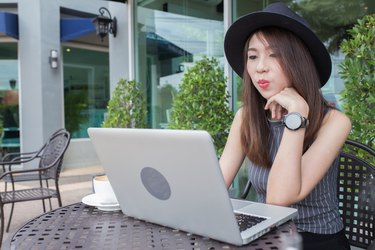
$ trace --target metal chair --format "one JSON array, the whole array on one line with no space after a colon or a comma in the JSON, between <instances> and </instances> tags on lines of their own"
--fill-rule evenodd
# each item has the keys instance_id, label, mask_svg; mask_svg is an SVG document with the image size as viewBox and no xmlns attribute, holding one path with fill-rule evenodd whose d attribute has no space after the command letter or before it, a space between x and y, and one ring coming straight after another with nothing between
<instances>
[{"instance_id":1,"label":"metal chair","mask_svg":"<svg viewBox=\"0 0 375 250\"><path fill-rule=\"evenodd\" d=\"M66 130L62 128L56 131L48 138L46 142L39 150L31 152L17 153L9 153L5 155L1 160L0 164L2 167L3 172L10 171L12 170L12 166L17 164L17 162L30 162L36 160L40 159L43 153L44 149L51 139L53 137L57 134ZM24 174L15 175L11 181L11 175L5 176L3 180L5 184L5 192L7 189L7 184L10 182L21 182L26 181L39 180L39 173L28 173ZM48 179L48 175L47 177L43 172L41 178L44 180Z\"/></svg>"},{"instance_id":2,"label":"metal chair","mask_svg":"<svg viewBox=\"0 0 375 250\"><path fill-rule=\"evenodd\" d=\"M246 199L249 193L252 186L251 182L248 178L248 180L244 188L244 189L240 195L239 198L244 199Z\"/></svg>"},{"instance_id":3,"label":"metal chair","mask_svg":"<svg viewBox=\"0 0 375 250\"><path fill-rule=\"evenodd\" d=\"M350 245L366 249L373 249L374 245L375 223L374 219L375 215L375 169L373 164L374 160L375 150L361 143L351 140L347 140L343 149L340 154L340 158L338 172L337 189L340 211L345 227L345 232L349 240Z\"/></svg>"},{"instance_id":4,"label":"metal chair","mask_svg":"<svg viewBox=\"0 0 375 250\"><path fill-rule=\"evenodd\" d=\"M337 191L340 213L342 217L345 229L350 245L361 248L371 250L375 249L375 240L374 242L375 226L374 220L375 214L375 169L373 165L375 150L361 143L351 140L347 140L339 156L339 160L337 184ZM246 199L251 188L251 182L248 180L244 189L240 196L241 199Z\"/></svg>"},{"instance_id":5,"label":"metal chair","mask_svg":"<svg viewBox=\"0 0 375 250\"><path fill-rule=\"evenodd\" d=\"M16 160L0 163L6 165L22 164L23 163L30 162L36 159L39 159L39 166L36 168L23 170L7 171L0 176L0 180L5 180L11 183L11 190L5 190L0 193L1 230L0 233L0 246L4 231L4 205L11 203L12 205L6 231L8 232L12 216L15 203L20 202L36 200L43 200L43 209L45 213L44 199L57 198L59 207L63 206L62 205L59 187L59 178L64 154L70 142L70 133L64 129L61 129L53 134L51 137L41 149L35 153L28 156L15 158ZM30 184L30 188L17 189L15 185L16 181L34 181ZM49 188L48 180L54 180L54 188ZM39 185L35 187L35 181L39 181ZM46 180L46 186L43 185L43 180Z\"/></svg>"},{"instance_id":6,"label":"metal chair","mask_svg":"<svg viewBox=\"0 0 375 250\"><path fill-rule=\"evenodd\" d=\"M41 167L37 160L40 160L46 146L51 139L53 137L57 134L66 130L63 128L61 128L56 131L48 138L46 142L39 150L31 152L17 153L8 153L2 158L0 163L2 167L3 172L10 171L12 170L12 166L17 164L17 162L34 162L36 165L36 167ZM47 188L49 184L48 180L52 178L44 173L37 173L28 173L20 174L12 176L8 175L3 178L4 183L5 187L5 191L7 191L7 187L8 183L22 182L27 181L39 181L40 178L45 181ZM45 212L45 204L44 200L42 200L44 212ZM51 200L49 199L50 210L52 207Z\"/></svg>"}]
</instances>

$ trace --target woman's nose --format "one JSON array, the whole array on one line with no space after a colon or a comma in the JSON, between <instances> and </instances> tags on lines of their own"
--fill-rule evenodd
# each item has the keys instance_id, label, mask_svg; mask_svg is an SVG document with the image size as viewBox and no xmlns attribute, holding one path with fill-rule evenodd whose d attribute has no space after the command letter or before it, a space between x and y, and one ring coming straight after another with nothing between
<instances>
[{"instance_id":1,"label":"woman's nose","mask_svg":"<svg viewBox=\"0 0 375 250\"><path fill-rule=\"evenodd\" d=\"M258 61L258 62L256 66L256 71L259 72L263 72L268 70L267 63L265 59L264 58L260 58Z\"/></svg>"}]
</instances>

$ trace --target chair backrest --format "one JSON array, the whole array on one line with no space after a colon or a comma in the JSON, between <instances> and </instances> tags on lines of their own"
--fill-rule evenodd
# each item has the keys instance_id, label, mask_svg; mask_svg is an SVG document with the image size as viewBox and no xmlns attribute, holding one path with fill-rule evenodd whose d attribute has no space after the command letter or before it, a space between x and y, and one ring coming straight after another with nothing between
<instances>
[{"instance_id":1,"label":"chair backrest","mask_svg":"<svg viewBox=\"0 0 375 250\"><path fill-rule=\"evenodd\" d=\"M70 142L70 133L64 129L60 129L60 130L55 132L48 140L40 157L41 157L39 164L39 168L49 168L43 173L52 179L58 179L61 169L63 157L68 146Z\"/></svg>"},{"instance_id":2,"label":"chair backrest","mask_svg":"<svg viewBox=\"0 0 375 250\"><path fill-rule=\"evenodd\" d=\"M59 129L50 135L50 136L46 141L44 145L38 150L36 155L40 158L45 150L46 147L54 137L60 133L65 132L63 131L67 131L63 128L61 128Z\"/></svg>"},{"instance_id":3,"label":"chair backrest","mask_svg":"<svg viewBox=\"0 0 375 250\"><path fill-rule=\"evenodd\" d=\"M339 202L339 207L345 228L345 232L351 245L363 248L367 248L371 244L374 239L375 225L374 221L375 213L375 167L369 162L374 162L375 150L358 142L347 140L344 147L339 157L339 161L337 185L337 190ZM363 158L362 155L367 155L368 158Z\"/></svg>"}]
</instances>

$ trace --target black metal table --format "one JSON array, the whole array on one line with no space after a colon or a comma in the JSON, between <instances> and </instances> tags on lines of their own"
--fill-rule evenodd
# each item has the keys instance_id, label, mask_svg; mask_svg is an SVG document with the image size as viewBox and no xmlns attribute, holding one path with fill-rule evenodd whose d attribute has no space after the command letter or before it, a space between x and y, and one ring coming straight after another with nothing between
<instances>
[{"instance_id":1,"label":"black metal table","mask_svg":"<svg viewBox=\"0 0 375 250\"><path fill-rule=\"evenodd\" d=\"M148 249L170 249L174 250L181 249L279 249L281 235L295 231L295 227L293 223L289 222L268 233L262 237L246 246L238 247L203 237L136 219L127 216L120 211L114 212L107 212L101 211L94 207L88 206L82 203L76 203L46 213L30 221L23 226L3 245L3 249L89 249L137 249L141 250Z\"/></svg>"}]
</instances>

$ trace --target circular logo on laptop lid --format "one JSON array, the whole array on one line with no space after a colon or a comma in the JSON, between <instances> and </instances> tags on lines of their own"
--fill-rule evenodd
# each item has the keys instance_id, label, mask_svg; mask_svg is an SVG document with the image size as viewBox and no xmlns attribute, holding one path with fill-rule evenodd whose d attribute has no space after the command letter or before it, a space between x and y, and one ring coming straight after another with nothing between
<instances>
[{"instance_id":1,"label":"circular logo on laptop lid","mask_svg":"<svg viewBox=\"0 0 375 250\"><path fill-rule=\"evenodd\" d=\"M166 200L170 198L171 194L171 189L169 184L166 178L157 170L151 167L144 167L141 171L140 176L141 174L141 179L144 186L149 193L156 198L162 200Z\"/></svg>"}]
</instances>

